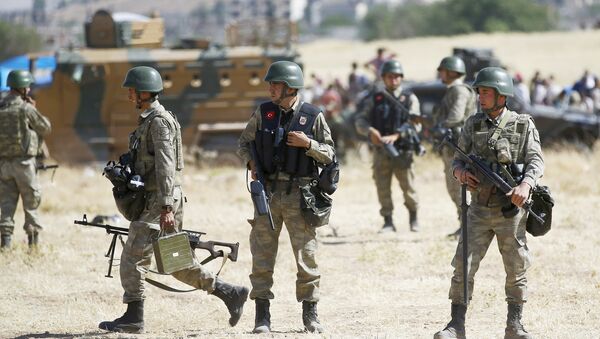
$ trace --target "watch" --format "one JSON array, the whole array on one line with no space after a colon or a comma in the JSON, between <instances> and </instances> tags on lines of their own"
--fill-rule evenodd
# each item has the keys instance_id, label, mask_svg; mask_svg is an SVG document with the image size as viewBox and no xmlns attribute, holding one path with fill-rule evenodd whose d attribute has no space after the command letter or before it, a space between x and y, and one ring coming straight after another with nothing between
<instances>
[{"instance_id":1,"label":"watch","mask_svg":"<svg viewBox=\"0 0 600 339\"><path fill-rule=\"evenodd\" d=\"M162 206L162 211L166 212L168 213L173 211L173 207L170 205L164 205L166 206Z\"/></svg>"}]
</instances>

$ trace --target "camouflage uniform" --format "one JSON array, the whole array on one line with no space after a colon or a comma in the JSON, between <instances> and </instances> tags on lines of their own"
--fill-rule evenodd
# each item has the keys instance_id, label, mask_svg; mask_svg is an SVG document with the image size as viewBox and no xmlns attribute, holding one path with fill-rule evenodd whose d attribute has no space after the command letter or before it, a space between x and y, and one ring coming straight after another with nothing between
<instances>
[{"instance_id":1,"label":"camouflage uniform","mask_svg":"<svg viewBox=\"0 0 600 339\"><path fill-rule=\"evenodd\" d=\"M390 158L382 147L375 147L373 157L373 178L377 188L378 198L381 206L380 213L383 217L391 216L393 211L393 205L391 191L391 186L392 174L396 177L403 192L404 200L404 204L408 210L416 212L418 208L418 199L416 191L414 187L414 173L412 164L407 168L403 168ZM364 136L368 136L370 127L372 127L372 122L369 117L374 107L374 100L366 100L361 116L357 119L356 126L358 133ZM412 93L410 93L410 107L408 109L411 115L420 115L420 106L418 98ZM394 91L393 95L401 102L406 102L408 98L406 99L401 86ZM399 121L394 128L397 128L406 121Z\"/></svg>"},{"instance_id":2,"label":"camouflage uniform","mask_svg":"<svg viewBox=\"0 0 600 339\"><path fill-rule=\"evenodd\" d=\"M440 106L433 112L433 121L435 126L451 129L456 140L460 134L460 131L464 123L465 119L476 111L476 97L474 91L459 78L447 86L446 93L442 99ZM454 157L454 152L448 147L442 147L441 151L441 155L444 165L444 171L447 190L457 209L457 213L460 218L460 208L461 200L460 185L455 179L452 174L452 164Z\"/></svg>"},{"instance_id":3,"label":"camouflage uniform","mask_svg":"<svg viewBox=\"0 0 600 339\"><path fill-rule=\"evenodd\" d=\"M0 231L1 235L12 235L14 228L14 217L19 197L21 195L25 217L24 230L30 235L42 231L42 226L38 219L37 210L41 201L41 191L36 172L36 157L39 153L41 138L49 133L51 129L51 125L48 119L41 114L34 106L26 102L17 94L9 93L0 104L0 109L4 111L0 119L0 206L1 210Z\"/></svg>"},{"instance_id":4,"label":"camouflage uniform","mask_svg":"<svg viewBox=\"0 0 600 339\"><path fill-rule=\"evenodd\" d=\"M471 204L467 216L469 268L469 300L471 299L475 275L484 256L492 240L496 236L506 272L505 292L507 302L514 304L523 304L527 299L527 285L526 272L530 265L530 256L526 243L525 226L527 215L522 208L516 216L506 219L501 212L502 206L506 206L510 200L501 193L492 190L488 200L484 191L491 189L483 180L472 194ZM528 115L521 115L506 109L493 121L485 113L478 113L468 118L459 140L459 145L465 152L483 157L490 164L497 163L496 154L488 146L488 140L504 116L508 114L508 122L499 137L509 140L511 158L518 164L524 164L523 181L533 187L542 175L544 167L538 132L533 122ZM452 264L455 269L451 282L449 296L453 304L463 304L463 279L462 236L458 244ZM465 163L456 156L452 168L465 168Z\"/></svg>"},{"instance_id":5,"label":"camouflage uniform","mask_svg":"<svg viewBox=\"0 0 600 339\"><path fill-rule=\"evenodd\" d=\"M320 275L316 261L317 243L315 229L307 225L302 215L300 206L301 196L299 187L308 182L310 177L298 178L294 181L289 181L289 176L282 171L277 176L277 182L274 175L268 176L266 189L270 193L275 185L270 202L270 207L276 231L271 230L267 216L260 216L255 213L254 219L249 221L252 226L250 234L250 246L253 264L250 279L252 284L251 299L273 299L274 295L271 289L273 284L273 274L282 224L285 223L289 235L297 266L296 297L298 301L319 302L319 291ZM318 113L312 130L314 138L310 147L305 154L320 163L330 163L334 155L333 141L330 130L322 113ZM255 138L256 131L261 129L262 121L261 112L259 107L251 117L239 140L239 154L246 164L251 160L250 144ZM301 102L298 98L287 114L297 114Z\"/></svg>"},{"instance_id":6,"label":"camouflage uniform","mask_svg":"<svg viewBox=\"0 0 600 339\"><path fill-rule=\"evenodd\" d=\"M181 230L183 226L183 194L181 188L181 172L183 164L180 126L173 114L165 110L158 101L154 101L148 109L141 113L139 126L130 136L130 151L136 154L135 173L141 175L145 184L146 198L146 206L140 217L130 224L128 239L122 252L120 269L121 283L124 289L123 303L128 303L145 299L144 279L153 255L152 240L158 237L161 208L165 206L172 206L175 219L176 229ZM201 266L195 259L195 267L171 274L177 279L196 288L212 293L215 286L215 275Z\"/></svg>"}]
</instances>

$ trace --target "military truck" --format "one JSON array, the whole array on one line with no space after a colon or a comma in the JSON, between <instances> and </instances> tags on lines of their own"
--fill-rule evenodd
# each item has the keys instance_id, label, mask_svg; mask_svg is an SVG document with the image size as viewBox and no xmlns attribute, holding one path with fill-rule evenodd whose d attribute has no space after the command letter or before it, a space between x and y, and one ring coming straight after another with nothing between
<instances>
[{"instance_id":1,"label":"military truck","mask_svg":"<svg viewBox=\"0 0 600 339\"><path fill-rule=\"evenodd\" d=\"M52 85L35 91L39 110L50 118L54 130L46 140L52 157L61 162L74 163L112 159L127 150L128 135L137 125L138 115L127 98L127 91L121 87L125 74L131 67L143 65L156 68L164 80L164 91L158 99L169 110L175 112L182 127L183 141L188 150L199 146L201 151L230 152L235 151L237 138L257 104L268 99L267 87L262 78L273 61L288 60L300 63L299 56L295 50L284 46L250 46L220 47L205 43L192 43L188 40L185 44L194 48L163 49L163 23L161 18L148 18L130 14L126 15L100 10L94 14L90 22L86 23L86 48L56 51L56 68Z\"/></svg>"}]
</instances>

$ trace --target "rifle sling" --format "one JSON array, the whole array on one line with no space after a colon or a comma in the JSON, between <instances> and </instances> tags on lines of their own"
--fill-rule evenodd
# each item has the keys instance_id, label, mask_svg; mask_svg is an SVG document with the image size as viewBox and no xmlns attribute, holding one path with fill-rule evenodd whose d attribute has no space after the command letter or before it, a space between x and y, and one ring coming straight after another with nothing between
<instances>
[{"instance_id":1,"label":"rifle sling","mask_svg":"<svg viewBox=\"0 0 600 339\"><path fill-rule=\"evenodd\" d=\"M503 131L505 127L508 122L510 116L509 112L505 111L503 116L501 120L498 125L493 132L491 137L488 140L488 144L490 148L495 150L495 146L497 142L500 137L501 132Z\"/></svg>"},{"instance_id":2,"label":"rifle sling","mask_svg":"<svg viewBox=\"0 0 600 339\"><path fill-rule=\"evenodd\" d=\"M145 281L154 286L167 291L177 293L185 293L192 292L198 290L197 288L187 290L183 290L177 289L157 281L147 277L146 276ZM215 275L218 277L229 257L229 253L223 253L223 259L219 269ZM209 257L201 262L204 264L211 260L213 260ZM151 269L150 272L161 275L165 275Z\"/></svg>"}]
</instances>

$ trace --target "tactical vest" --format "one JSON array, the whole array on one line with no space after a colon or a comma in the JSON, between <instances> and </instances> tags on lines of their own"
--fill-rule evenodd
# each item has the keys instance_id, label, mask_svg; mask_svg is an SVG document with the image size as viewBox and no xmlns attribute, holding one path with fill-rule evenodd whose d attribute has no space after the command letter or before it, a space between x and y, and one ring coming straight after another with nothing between
<instances>
[{"instance_id":1,"label":"tactical vest","mask_svg":"<svg viewBox=\"0 0 600 339\"><path fill-rule=\"evenodd\" d=\"M256 131L255 138L258 156L264 172L268 175L281 171L293 177L313 177L317 175L318 171L317 165L313 158L306 155L306 150L303 148L287 146L287 134L291 131L300 131L307 135L310 139L314 138L312 131L317 117L321 110L312 104L300 102L298 111L285 126L281 126L282 113L279 106L271 102L267 102L260 105L261 119L261 129Z\"/></svg>"},{"instance_id":2,"label":"tactical vest","mask_svg":"<svg viewBox=\"0 0 600 339\"><path fill-rule=\"evenodd\" d=\"M134 161L134 173L142 176L146 191L154 191L157 187L155 172L155 158L154 154L150 153L148 146L149 131L152 121L158 118L166 120L169 126L170 131L175 133L171 136L172 141L175 146L176 173L175 182L176 186L180 184L180 173L184 166L183 161L182 148L181 129L176 117L172 112L164 110L156 110L147 116L130 136L129 148L132 154Z\"/></svg>"},{"instance_id":3,"label":"tactical vest","mask_svg":"<svg viewBox=\"0 0 600 339\"><path fill-rule=\"evenodd\" d=\"M527 133L529 126L529 120L530 116L526 114L518 114L512 111L507 110L504 114L510 114L509 120L497 139L508 139L512 161L517 164L524 164L524 156L525 158L524 145L527 137ZM476 113L473 118L473 137L472 135L473 148L476 154L482 157L490 164L498 162L496 153L490 140L493 133L496 127L491 125L487 120L487 115L483 113Z\"/></svg>"},{"instance_id":4,"label":"tactical vest","mask_svg":"<svg viewBox=\"0 0 600 339\"><path fill-rule=\"evenodd\" d=\"M37 156L37 134L29 128L27 118L25 107L25 103L17 100L4 100L0 105L0 157L13 158L11 157Z\"/></svg>"},{"instance_id":5,"label":"tactical vest","mask_svg":"<svg viewBox=\"0 0 600 339\"><path fill-rule=\"evenodd\" d=\"M371 125L379 131L382 136L386 136L396 133L396 129L404 123L408 121L408 114L404 114L401 109L397 107L381 92L378 92L373 95L373 107L370 113L370 117ZM405 107L407 111L410 111L410 107L412 106L411 97L412 92L408 90L403 90L397 100Z\"/></svg>"}]
</instances>

